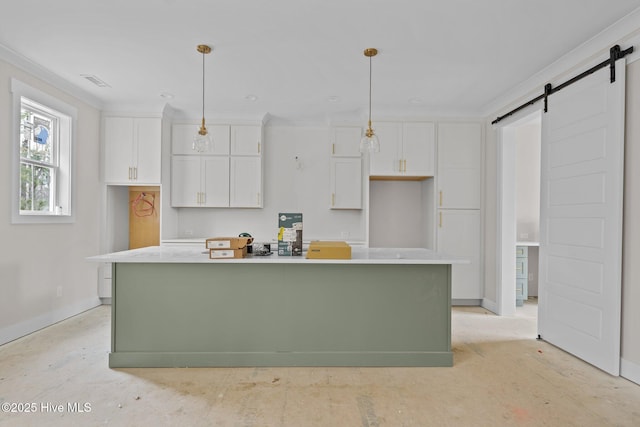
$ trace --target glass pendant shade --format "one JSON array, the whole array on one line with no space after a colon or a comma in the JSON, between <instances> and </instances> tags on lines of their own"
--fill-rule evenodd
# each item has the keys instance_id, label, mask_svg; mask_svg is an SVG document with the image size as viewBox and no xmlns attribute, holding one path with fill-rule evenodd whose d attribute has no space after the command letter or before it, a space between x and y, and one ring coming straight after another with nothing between
<instances>
[{"instance_id":1,"label":"glass pendant shade","mask_svg":"<svg viewBox=\"0 0 640 427\"><path fill-rule=\"evenodd\" d=\"M194 151L201 153L209 151L209 149L213 142L211 136L204 126L194 137L192 147ZM204 128L204 134L202 132Z\"/></svg>"},{"instance_id":2,"label":"glass pendant shade","mask_svg":"<svg viewBox=\"0 0 640 427\"><path fill-rule=\"evenodd\" d=\"M380 143L378 138L370 127L361 138L359 148L361 153L370 152L376 153L380 152Z\"/></svg>"}]
</instances>

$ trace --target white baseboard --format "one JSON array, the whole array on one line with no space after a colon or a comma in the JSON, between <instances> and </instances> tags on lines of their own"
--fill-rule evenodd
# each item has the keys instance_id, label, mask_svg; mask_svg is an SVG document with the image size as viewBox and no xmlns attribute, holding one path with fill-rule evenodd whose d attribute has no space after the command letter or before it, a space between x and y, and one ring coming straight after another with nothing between
<instances>
[{"instance_id":1,"label":"white baseboard","mask_svg":"<svg viewBox=\"0 0 640 427\"><path fill-rule=\"evenodd\" d=\"M76 303L41 315L6 327L0 328L0 345L4 344L49 326L90 309L100 305L100 301L96 296Z\"/></svg>"},{"instance_id":2,"label":"white baseboard","mask_svg":"<svg viewBox=\"0 0 640 427\"><path fill-rule=\"evenodd\" d=\"M497 304L495 301L489 300L487 298L483 298L482 301L481 306L487 310L488 310L496 314L498 313Z\"/></svg>"},{"instance_id":3,"label":"white baseboard","mask_svg":"<svg viewBox=\"0 0 640 427\"><path fill-rule=\"evenodd\" d=\"M634 363L627 360L621 358L620 371L620 376L621 376L635 383L640 385L640 364Z\"/></svg>"}]
</instances>

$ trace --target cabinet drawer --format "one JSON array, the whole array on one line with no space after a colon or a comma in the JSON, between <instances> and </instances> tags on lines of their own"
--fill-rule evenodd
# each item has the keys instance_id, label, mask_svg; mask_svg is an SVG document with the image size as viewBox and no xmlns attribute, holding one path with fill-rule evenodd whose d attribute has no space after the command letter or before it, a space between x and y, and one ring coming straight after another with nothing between
<instances>
[{"instance_id":1,"label":"cabinet drawer","mask_svg":"<svg viewBox=\"0 0 640 427\"><path fill-rule=\"evenodd\" d=\"M528 275L528 260L526 259L517 258L516 261L516 277L517 279L522 278L526 279Z\"/></svg>"}]
</instances>

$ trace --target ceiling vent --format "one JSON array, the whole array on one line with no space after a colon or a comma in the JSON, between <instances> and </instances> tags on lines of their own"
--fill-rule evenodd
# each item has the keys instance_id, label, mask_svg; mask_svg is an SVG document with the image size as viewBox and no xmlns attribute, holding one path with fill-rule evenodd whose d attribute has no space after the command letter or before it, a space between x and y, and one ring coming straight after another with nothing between
<instances>
[{"instance_id":1,"label":"ceiling vent","mask_svg":"<svg viewBox=\"0 0 640 427\"><path fill-rule=\"evenodd\" d=\"M104 87L109 87L111 86L96 76L94 75L85 74L81 74L81 77L85 78L85 79L99 87L103 88Z\"/></svg>"}]
</instances>

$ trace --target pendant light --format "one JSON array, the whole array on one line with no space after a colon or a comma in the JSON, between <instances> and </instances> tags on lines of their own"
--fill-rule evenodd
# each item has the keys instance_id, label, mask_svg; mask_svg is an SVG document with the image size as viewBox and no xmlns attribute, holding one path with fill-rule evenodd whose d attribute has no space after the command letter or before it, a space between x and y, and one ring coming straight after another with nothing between
<instances>
[{"instance_id":1,"label":"pendant light","mask_svg":"<svg viewBox=\"0 0 640 427\"><path fill-rule=\"evenodd\" d=\"M368 48L364 50L364 55L369 58L369 107L368 126L361 138L359 147L361 153L368 152L380 152L380 144L377 136L372 128L371 115L371 104L372 82L372 57L378 54L377 48Z\"/></svg>"},{"instance_id":2,"label":"pendant light","mask_svg":"<svg viewBox=\"0 0 640 427\"><path fill-rule=\"evenodd\" d=\"M205 55L210 53L212 49L207 45L197 45L197 51L202 54L202 117L201 126L194 138L192 147L194 151L201 152L205 152L209 150L209 146L213 143L212 139L206 128L205 123L204 110L205 112Z\"/></svg>"}]
</instances>

